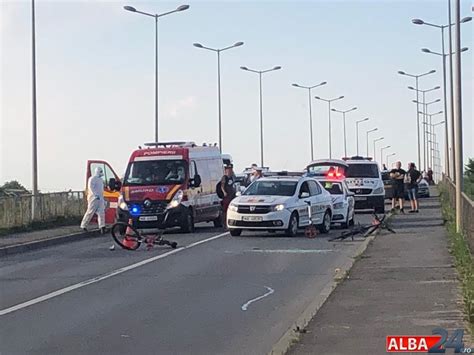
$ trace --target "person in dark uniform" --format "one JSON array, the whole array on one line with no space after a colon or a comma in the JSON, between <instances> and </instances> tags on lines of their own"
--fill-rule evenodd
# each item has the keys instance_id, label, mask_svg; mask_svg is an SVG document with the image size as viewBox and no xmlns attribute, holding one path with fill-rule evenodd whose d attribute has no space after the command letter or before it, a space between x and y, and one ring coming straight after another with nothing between
<instances>
[{"instance_id":1,"label":"person in dark uniform","mask_svg":"<svg viewBox=\"0 0 474 355\"><path fill-rule=\"evenodd\" d=\"M407 172L407 178L404 180L407 182L408 196L410 200L411 206L410 213L418 213L418 203L417 196L418 184L422 177L420 172L416 168L415 163L410 163L409 168Z\"/></svg>"},{"instance_id":2,"label":"person in dark uniform","mask_svg":"<svg viewBox=\"0 0 474 355\"><path fill-rule=\"evenodd\" d=\"M222 191L222 195L223 197L221 203L223 210L223 216L225 227L227 224L227 210L231 201L235 198L236 194L235 183L233 170L233 166L234 165L230 164L225 167L225 171L223 176L221 180L220 187Z\"/></svg>"},{"instance_id":3,"label":"person in dark uniform","mask_svg":"<svg viewBox=\"0 0 474 355\"><path fill-rule=\"evenodd\" d=\"M390 171L390 176L392 180L393 189L392 208L392 212L395 211L396 203L398 199L399 204L400 212L404 214L404 183L406 171L400 168L402 164L399 160L396 164L396 168Z\"/></svg>"}]
</instances>

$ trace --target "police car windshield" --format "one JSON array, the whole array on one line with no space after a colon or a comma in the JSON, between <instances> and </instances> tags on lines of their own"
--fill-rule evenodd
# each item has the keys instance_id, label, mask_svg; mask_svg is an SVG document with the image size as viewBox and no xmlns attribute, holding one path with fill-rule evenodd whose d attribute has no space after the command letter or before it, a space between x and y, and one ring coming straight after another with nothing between
<instances>
[{"instance_id":1,"label":"police car windshield","mask_svg":"<svg viewBox=\"0 0 474 355\"><path fill-rule=\"evenodd\" d=\"M343 193L343 189L341 183L328 181L322 181L321 183L323 186L330 194L335 195L342 195Z\"/></svg>"},{"instance_id":2,"label":"police car windshield","mask_svg":"<svg viewBox=\"0 0 474 355\"><path fill-rule=\"evenodd\" d=\"M379 172L378 168L376 164L349 164L349 166L346 173L346 177L353 178L358 178L362 177L371 178L379 178Z\"/></svg>"},{"instance_id":3,"label":"police car windshield","mask_svg":"<svg viewBox=\"0 0 474 355\"><path fill-rule=\"evenodd\" d=\"M186 164L184 160L153 160L151 161L135 161L128 166L124 181L124 186L162 185L171 185L184 183L186 176Z\"/></svg>"},{"instance_id":4,"label":"police car windshield","mask_svg":"<svg viewBox=\"0 0 474 355\"><path fill-rule=\"evenodd\" d=\"M248 195L271 196L292 196L295 194L297 183L296 181L254 181L245 191L242 195Z\"/></svg>"}]
</instances>

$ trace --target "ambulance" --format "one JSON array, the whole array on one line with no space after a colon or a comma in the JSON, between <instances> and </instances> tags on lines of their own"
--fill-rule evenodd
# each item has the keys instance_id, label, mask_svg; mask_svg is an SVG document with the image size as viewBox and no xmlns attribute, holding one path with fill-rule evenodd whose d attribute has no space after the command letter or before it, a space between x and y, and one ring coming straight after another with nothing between
<instances>
[{"instance_id":1,"label":"ambulance","mask_svg":"<svg viewBox=\"0 0 474 355\"><path fill-rule=\"evenodd\" d=\"M106 224L113 224L115 220L127 222L131 221L134 228L149 230L180 227L183 232L190 233L194 232L194 224L201 222L213 222L215 227L223 227L222 208L214 188L223 176L223 168L222 157L218 148L209 146L198 146L193 142L169 142L165 143L151 143L145 144L145 148L136 150L131 154L124 177L120 179L108 162L97 160L88 161L87 172L88 178L97 166L104 168L104 179L106 187L104 193L107 206L106 211Z\"/></svg>"}]
</instances>

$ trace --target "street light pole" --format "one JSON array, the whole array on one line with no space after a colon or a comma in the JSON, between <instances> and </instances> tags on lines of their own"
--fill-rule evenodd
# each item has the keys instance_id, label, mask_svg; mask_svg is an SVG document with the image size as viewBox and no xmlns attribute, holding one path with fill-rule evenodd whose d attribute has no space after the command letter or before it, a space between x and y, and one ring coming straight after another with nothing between
<instances>
[{"instance_id":1,"label":"street light pole","mask_svg":"<svg viewBox=\"0 0 474 355\"><path fill-rule=\"evenodd\" d=\"M331 119L331 111L332 111L331 107L331 103L334 101L336 101L344 98L344 96L341 96L336 98L330 99L326 99L316 96L315 97L316 99L327 102L328 104L328 119L329 139L329 158L332 159L332 138Z\"/></svg>"},{"instance_id":2,"label":"street light pole","mask_svg":"<svg viewBox=\"0 0 474 355\"><path fill-rule=\"evenodd\" d=\"M436 70L429 70L431 71L421 74L417 75L413 74L410 74L403 71L398 71L398 74L406 76L415 78L416 88L416 101L419 102L419 78L436 72ZM418 103L416 108L417 116L417 134L418 156L418 166L421 166L421 146L420 129L420 125L419 108Z\"/></svg>"},{"instance_id":3,"label":"street light pole","mask_svg":"<svg viewBox=\"0 0 474 355\"><path fill-rule=\"evenodd\" d=\"M158 18L174 13L183 11L189 9L190 5L182 5L174 10L159 14L153 14L145 12L140 11L135 8L131 6L123 6L124 10L135 13L155 18L155 142L158 142L159 138L158 132L159 114L158 110L159 108L158 104L159 100L158 91L158 34Z\"/></svg>"},{"instance_id":4,"label":"street light pole","mask_svg":"<svg viewBox=\"0 0 474 355\"><path fill-rule=\"evenodd\" d=\"M367 157L369 157L369 134L372 132L374 132L378 130L378 128L373 128L375 129L372 129L366 132L366 147ZM374 153L375 155L375 150Z\"/></svg>"},{"instance_id":5,"label":"street light pole","mask_svg":"<svg viewBox=\"0 0 474 355\"><path fill-rule=\"evenodd\" d=\"M242 46L245 42L237 42L230 46L223 48L211 48L203 45L199 43L194 43L193 46L198 48L203 49L209 50L215 52L217 55L217 76L218 84L217 82L218 90L218 127L219 149L222 154L222 122L221 99L221 86L220 53L226 50L237 47Z\"/></svg>"},{"instance_id":6,"label":"street light pole","mask_svg":"<svg viewBox=\"0 0 474 355\"><path fill-rule=\"evenodd\" d=\"M327 84L327 82L320 82L322 83L316 85L310 86L305 86L294 83L293 82L292 86L300 88L307 89L308 91L309 111L309 119L310 141L311 157L311 161L315 160L314 159L314 155L313 134L313 127L312 112L311 91L313 89L317 87L322 86Z\"/></svg>"},{"instance_id":7,"label":"street light pole","mask_svg":"<svg viewBox=\"0 0 474 355\"><path fill-rule=\"evenodd\" d=\"M392 153L392 154L387 155L386 160L386 165L388 169L389 163L389 157L396 155L396 153Z\"/></svg>"},{"instance_id":8,"label":"street light pole","mask_svg":"<svg viewBox=\"0 0 474 355\"><path fill-rule=\"evenodd\" d=\"M37 142L37 107L36 84L36 56L35 21L35 0L32 0L31 4L32 6L32 150L32 163L33 167L32 182L32 201L31 218L33 222L36 219L37 215L36 207L37 203L38 193L38 175Z\"/></svg>"},{"instance_id":9,"label":"street light pole","mask_svg":"<svg viewBox=\"0 0 474 355\"><path fill-rule=\"evenodd\" d=\"M359 123L370 120L368 119L370 118L364 118L364 119L356 121L356 155L359 156L359 126L358 128ZM368 154L367 155L368 157Z\"/></svg>"},{"instance_id":10,"label":"street light pole","mask_svg":"<svg viewBox=\"0 0 474 355\"><path fill-rule=\"evenodd\" d=\"M345 118L346 113L353 111L357 109L357 107L353 107L353 108L343 111L335 109L331 109L332 111L342 113L343 117L343 123L344 141L344 152L346 158L347 156L347 147L346 128L346 116Z\"/></svg>"},{"instance_id":11,"label":"street light pole","mask_svg":"<svg viewBox=\"0 0 474 355\"><path fill-rule=\"evenodd\" d=\"M383 163L383 151L386 149L390 148L392 146L388 145L386 146L381 148L381 157L380 155L381 159L381 166ZM388 165L387 163L386 166ZM388 170L388 167L387 168Z\"/></svg>"},{"instance_id":12,"label":"street light pole","mask_svg":"<svg viewBox=\"0 0 474 355\"><path fill-rule=\"evenodd\" d=\"M376 142L380 141L384 139L384 137L379 137L381 138L378 138L373 141L373 145L374 149L373 150L374 160L377 161L376 152ZM381 156L380 163L382 166L383 161Z\"/></svg>"},{"instance_id":13,"label":"street light pole","mask_svg":"<svg viewBox=\"0 0 474 355\"><path fill-rule=\"evenodd\" d=\"M448 24L444 25L439 25L427 22L420 19L413 19L411 23L418 25L425 25L439 29L441 32L441 53L432 52L428 49L424 48L421 50L426 53L436 54L442 57L443 80L444 102L445 121L447 121L448 110L447 109L447 87L446 64L446 60L444 32L445 28L448 28L449 32L449 54L450 60L451 80L452 78L452 60L451 27L453 25L451 22L451 8L450 1L448 0ZM445 156L446 172L448 176L450 176L449 161L451 160L453 169L453 175L455 171L455 160L454 158L455 150L453 145L452 150L452 156L449 160L449 138L448 140L449 133L448 124L445 127L445 140L448 144L445 143ZM459 22L464 23L472 20L472 17L466 17ZM452 110L451 112L451 119L452 127L454 127L454 115ZM454 143L454 130L452 130L452 140ZM453 100L451 96L451 111L453 106ZM452 81L451 83L451 95L452 93Z\"/></svg>"},{"instance_id":14,"label":"street light pole","mask_svg":"<svg viewBox=\"0 0 474 355\"><path fill-rule=\"evenodd\" d=\"M425 131L428 130L427 132L431 135L435 134L434 133L434 126L432 123L432 117L443 113L443 111L438 111L440 112L432 113L433 114L428 113L426 114L429 118L429 122L427 122L425 127ZM430 153L429 160L431 167L433 164L433 157L432 153L433 149L433 145L431 143L429 147Z\"/></svg>"},{"instance_id":15,"label":"street light pole","mask_svg":"<svg viewBox=\"0 0 474 355\"><path fill-rule=\"evenodd\" d=\"M251 72L256 73L259 75L259 91L260 113L260 139L261 161L261 167L264 167L264 156L263 125L263 116L262 83L262 74L273 71L282 69L281 68L281 66L276 66L270 69L264 70L256 70L250 69L244 66L241 66L240 69Z\"/></svg>"}]
</instances>

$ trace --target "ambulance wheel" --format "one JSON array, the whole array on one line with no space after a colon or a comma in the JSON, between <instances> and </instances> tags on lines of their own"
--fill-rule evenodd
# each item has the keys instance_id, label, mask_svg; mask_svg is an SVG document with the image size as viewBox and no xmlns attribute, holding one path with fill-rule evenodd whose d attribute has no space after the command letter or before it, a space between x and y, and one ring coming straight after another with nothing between
<instances>
[{"instance_id":1,"label":"ambulance wheel","mask_svg":"<svg viewBox=\"0 0 474 355\"><path fill-rule=\"evenodd\" d=\"M329 233L331 224L331 213L328 211L326 211L323 218L323 222L319 227L320 232L325 234Z\"/></svg>"},{"instance_id":2,"label":"ambulance wheel","mask_svg":"<svg viewBox=\"0 0 474 355\"><path fill-rule=\"evenodd\" d=\"M231 236L237 237L241 235L242 231L241 229L230 229L229 231Z\"/></svg>"},{"instance_id":3,"label":"ambulance wheel","mask_svg":"<svg viewBox=\"0 0 474 355\"><path fill-rule=\"evenodd\" d=\"M288 227L286 231L286 235L290 237L294 237L297 236L298 232L298 215L294 211L290 217Z\"/></svg>"},{"instance_id":4,"label":"ambulance wheel","mask_svg":"<svg viewBox=\"0 0 474 355\"><path fill-rule=\"evenodd\" d=\"M182 218L181 227L181 231L184 233L194 233L195 228L194 227L194 220L191 209L190 211L189 209L183 216Z\"/></svg>"},{"instance_id":5,"label":"ambulance wheel","mask_svg":"<svg viewBox=\"0 0 474 355\"><path fill-rule=\"evenodd\" d=\"M142 239L139 234L137 230L133 228L133 226L123 222L116 222L111 229L111 233L114 240L121 248L128 250L136 250L141 245Z\"/></svg>"}]
</instances>

